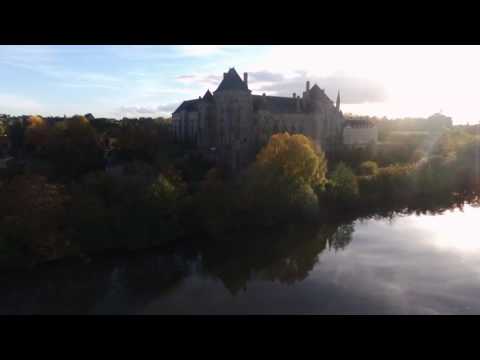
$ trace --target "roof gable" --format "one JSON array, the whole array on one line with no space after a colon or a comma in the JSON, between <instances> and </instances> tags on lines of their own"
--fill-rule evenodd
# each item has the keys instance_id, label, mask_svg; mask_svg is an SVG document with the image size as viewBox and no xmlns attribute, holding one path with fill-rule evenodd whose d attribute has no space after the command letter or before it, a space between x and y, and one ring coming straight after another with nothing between
<instances>
[{"instance_id":1,"label":"roof gable","mask_svg":"<svg viewBox=\"0 0 480 360\"><path fill-rule=\"evenodd\" d=\"M206 90L208 91L204 94L203 99L205 101L209 102L213 102L214 100L213 96L209 90Z\"/></svg>"},{"instance_id":2,"label":"roof gable","mask_svg":"<svg viewBox=\"0 0 480 360\"><path fill-rule=\"evenodd\" d=\"M185 111L189 111L196 110L197 108L198 102L201 100L197 99L193 99L195 100L191 100L183 101L182 104L172 113L174 114L178 113L185 110Z\"/></svg>"},{"instance_id":3,"label":"roof gable","mask_svg":"<svg viewBox=\"0 0 480 360\"><path fill-rule=\"evenodd\" d=\"M248 91L249 91L248 87L247 86L242 80L234 68L231 68L228 72L224 74L224 77L220 84L215 92L223 91L227 90Z\"/></svg>"}]
</instances>

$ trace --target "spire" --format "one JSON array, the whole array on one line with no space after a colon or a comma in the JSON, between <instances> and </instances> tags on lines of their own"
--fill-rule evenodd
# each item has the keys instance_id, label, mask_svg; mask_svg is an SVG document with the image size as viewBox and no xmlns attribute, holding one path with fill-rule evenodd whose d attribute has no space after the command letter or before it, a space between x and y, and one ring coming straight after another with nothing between
<instances>
[{"instance_id":1,"label":"spire","mask_svg":"<svg viewBox=\"0 0 480 360\"><path fill-rule=\"evenodd\" d=\"M336 102L336 108L338 112L340 109L340 94L339 90L338 90Z\"/></svg>"}]
</instances>

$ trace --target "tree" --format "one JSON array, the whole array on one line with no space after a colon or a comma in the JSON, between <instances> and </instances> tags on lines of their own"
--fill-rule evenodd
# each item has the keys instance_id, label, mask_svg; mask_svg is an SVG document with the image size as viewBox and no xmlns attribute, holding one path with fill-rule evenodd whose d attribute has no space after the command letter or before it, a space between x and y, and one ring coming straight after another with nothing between
<instances>
[{"instance_id":1,"label":"tree","mask_svg":"<svg viewBox=\"0 0 480 360\"><path fill-rule=\"evenodd\" d=\"M376 175L378 172L378 166L376 162L372 161L366 161L361 164L360 163L359 172L360 175L369 176Z\"/></svg>"},{"instance_id":2,"label":"tree","mask_svg":"<svg viewBox=\"0 0 480 360\"><path fill-rule=\"evenodd\" d=\"M314 188L323 184L326 180L325 176L327 167L327 162L324 153L310 139L303 135L299 134L291 135L287 133L272 135L267 145L260 151L254 164L255 170L263 175L265 181L275 183L277 178L293 180L305 183Z\"/></svg>"},{"instance_id":3,"label":"tree","mask_svg":"<svg viewBox=\"0 0 480 360\"><path fill-rule=\"evenodd\" d=\"M254 209L254 216L257 216L259 221L272 225L282 221L292 220L296 218L304 218L316 215L318 208L318 201L317 192L322 188L326 181L326 173L327 163L324 153L308 138L303 135L291 135L287 133L273 135L268 143L259 153L247 176L246 188L242 194L244 206Z\"/></svg>"},{"instance_id":4,"label":"tree","mask_svg":"<svg viewBox=\"0 0 480 360\"><path fill-rule=\"evenodd\" d=\"M20 121L16 120L9 126L7 131L9 139L11 144L12 150L13 155L18 155L22 150L24 146L25 140L25 136L26 126Z\"/></svg>"},{"instance_id":5,"label":"tree","mask_svg":"<svg viewBox=\"0 0 480 360\"><path fill-rule=\"evenodd\" d=\"M63 186L50 183L43 177L35 176L18 176L14 178L0 189L0 260L8 261L13 259L18 260L36 261L54 258L64 255L68 247L63 230L64 226L65 204L68 198Z\"/></svg>"},{"instance_id":6,"label":"tree","mask_svg":"<svg viewBox=\"0 0 480 360\"><path fill-rule=\"evenodd\" d=\"M49 127L41 117L37 116L31 116L27 122L28 125L25 132L25 144L32 150L38 150L47 145L49 139L50 129Z\"/></svg>"},{"instance_id":7,"label":"tree","mask_svg":"<svg viewBox=\"0 0 480 360\"><path fill-rule=\"evenodd\" d=\"M32 115L34 116L30 116L27 120L27 126L37 126L42 125L45 123L42 117L37 115Z\"/></svg>"},{"instance_id":8,"label":"tree","mask_svg":"<svg viewBox=\"0 0 480 360\"><path fill-rule=\"evenodd\" d=\"M359 194L359 189L357 179L352 169L343 163L339 163L333 172L330 177L331 189L337 202L339 202L339 205L347 205L354 201L358 198Z\"/></svg>"},{"instance_id":9,"label":"tree","mask_svg":"<svg viewBox=\"0 0 480 360\"><path fill-rule=\"evenodd\" d=\"M90 171L94 171L103 168L104 164L104 151L100 139L95 130L84 117L79 116L56 124L51 130L48 143L46 147L47 156L52 162L57 176L73 178L78 177Z\"/></svg>"}]
</instances>

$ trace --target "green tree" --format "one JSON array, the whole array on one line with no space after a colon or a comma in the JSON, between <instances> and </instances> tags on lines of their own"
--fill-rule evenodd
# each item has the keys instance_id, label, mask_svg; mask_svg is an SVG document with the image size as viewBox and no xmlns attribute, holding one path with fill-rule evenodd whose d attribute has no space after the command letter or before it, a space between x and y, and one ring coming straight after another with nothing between
<instances>
[{"instance_id":1,"label":"green tree","mask_svg":"<svg viewBox=\"0 0 480 360\"><path fill-rule=\"evenodd\" d=\"M336 166L329 179L330 181L330 190L333 194L335 199L339 204L340 206L344 205L348 205L358 199L359 193L359 189L357 179L352 169L343 163L341 163Z\"/></svg>"}]
</instances>

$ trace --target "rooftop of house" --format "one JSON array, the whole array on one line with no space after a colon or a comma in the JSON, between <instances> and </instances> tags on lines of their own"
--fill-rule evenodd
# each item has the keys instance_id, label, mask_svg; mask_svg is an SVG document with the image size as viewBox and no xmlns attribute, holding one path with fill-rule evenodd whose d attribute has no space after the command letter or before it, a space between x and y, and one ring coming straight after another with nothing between
<instances>
[{"instance_id":1,"label":"rooftop of house","mask_svg":"<svg viewBox=\"0 0 480 360\"><path fill-rule=\"evenodd\" d=\"M357 128L371 128L375 127L375 123L370 120L366 119L359 119L357 120L346 120L344 124L346 126L344 127Z\"/></svg>"}]
</instances>

